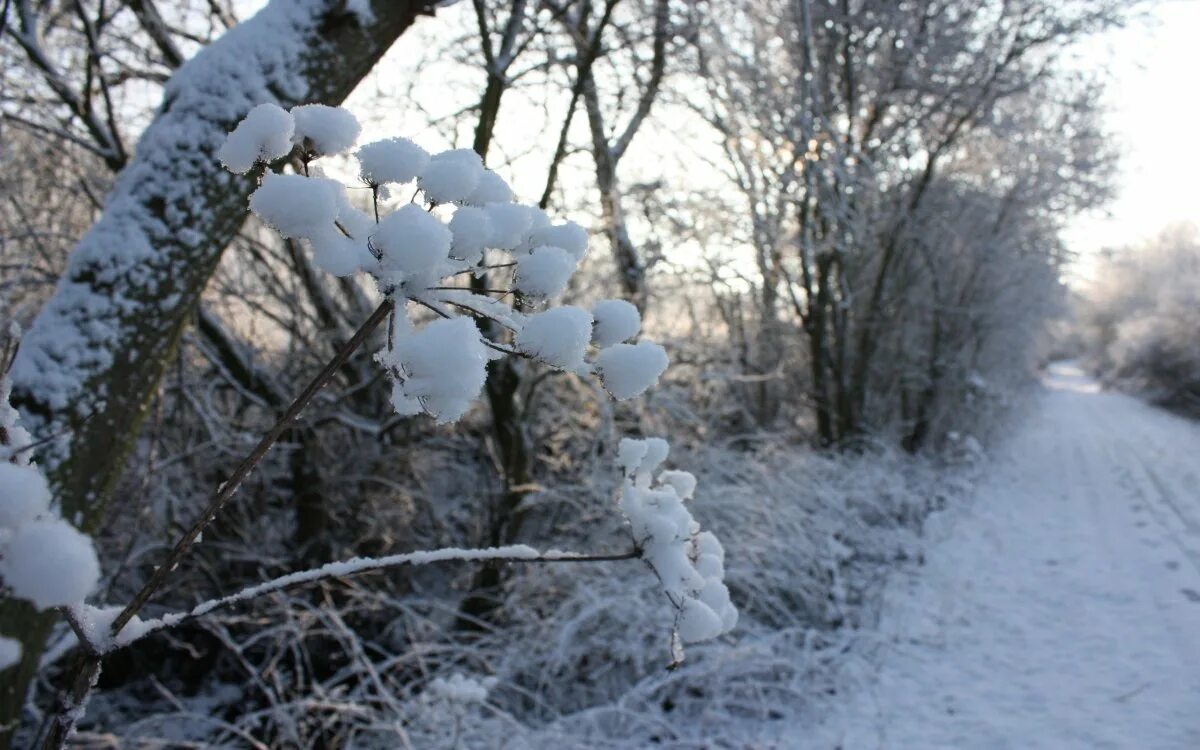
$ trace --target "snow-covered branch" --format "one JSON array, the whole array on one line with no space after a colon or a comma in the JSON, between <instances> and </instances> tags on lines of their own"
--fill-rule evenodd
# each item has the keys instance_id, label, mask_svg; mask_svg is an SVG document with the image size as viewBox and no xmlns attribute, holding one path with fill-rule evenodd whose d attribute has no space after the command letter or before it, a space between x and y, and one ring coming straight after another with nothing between
<instances>
[{"instance_id":1,"label":"snow-covered branch","mask_svg":"<svg viewBox=\"0 0 1200 750\"><path fill-rule=\"evenodd\" d=\"M127 646L148 635L230 606L251 601L298 586L405 566L416 566L451 562L523 563L589 563L637 559L642 555L638 549L612 554L591 554L564 552L554 550L542 552L526 545L511 545L503 547L476 549L447 548L390 555L376 558L358 558L328 563L317 568L290 573L256 585L247 587L233 594L204 602L184 612L167 614L157 618L145 620L135 617L114 633L118 608L75 607L70 610L92 650L102 653Z\"/></svg>"}]
</instances>

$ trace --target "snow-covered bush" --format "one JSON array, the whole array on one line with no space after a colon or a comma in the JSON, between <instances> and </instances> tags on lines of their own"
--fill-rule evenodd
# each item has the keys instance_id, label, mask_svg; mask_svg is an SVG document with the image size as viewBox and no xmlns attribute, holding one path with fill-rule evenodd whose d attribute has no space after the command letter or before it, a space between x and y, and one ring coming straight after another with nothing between
<instances>
[{"instance_id":1,"label":"snow-covered bush","mask_svg":"<svg viewBox=\"0 0 1200 750\"><path fill-rule=\"evenodd\" d=\"M418 594L397 588L410 574L322 585L259 599L250 611L217 611L176 635L196 644L219 640L218 652L242 657L224 670L208 674L197 694L172 688L171 698L137 684L93 697L95 716L144 716L135 722L96 722L131 743L167 736L220 746L247 732L266 744L353 737L358 747L496 747L533 748L724 747L789 746L776 735L814 719L814 697L844 684L845 671L863 667L858 654L873 650L870 625L884 576L920 551L919 524L927 511L956 496L956 471L875 444L855 454L820 454L768 442L750 451L719 438L693 448L672 447L673 462L699 468L699 490L684 504L694 516L718 531L729 550L725 580L741 612L736 630L715 642L689 647L686 661L673 670L663 669L674 609L641 561L529 565L504 581L502 606L485 632L464 632L453 627L456 596L426 577ZM538 496L562 522L535 532L553 546L618 548L632 530L611 508L623 485L608 442L593 465L571 467L569 479ZM686 496L686 481L665 470L657 476ZM248 671L271 685L268 697L243 676ZM333 668L315 674L306 664L328 659ZM454 583L470 581L466 566Z\"/></svg>"},{"instance_id":2,"label":"snow-covered bush","mask_svg":"<svg viewBox=\"0 0 1200 750\"><path fill-rule=\"evenodd\" d=\"M958 491L956 473L878 445L849 455L797 452L782 446L744 452L716 444L687 454L687 464L702 467L702 493L688 505L721 532L722 540L739 554L726 561L726 581L742 613L731 642L691 648L688 662L669 674L656 669L651 657L657 647L658 591L611 565L572 572L540 567L516 582L508 593L513 620L492 645L501 681L488 698L493 705L518 717L524 746L542 749L564 743L606 748L664 745L731 747L771 745L750 740L805 720L807 697L818 693L838 668L846 668L845 638L873 620L881 579L901 560L913 558L919 549L919 525L927 513ZM469 747L482 747L491 722L484 721ZM594 662L608 665L601 674L589 669ZM546 590L561 590L560 597L547 601Z\"/></svg>"},{"instance_id":3,"label":"snow-covered bush","mask_svg":"<svg viewBox=\"0 0 1200 750\"><path fill-rule=\"evenodd\" d=\"M1158 237L1137 246L1115 250L1098 264L1095 281L1085 290L1078 304L1077 317L1088 360L1106 380L1143 394L1157 402L1193 414L1200 414L1200 346L1197 342L1200 319L1200 237L1195 226L1183 225L1164 230Z\"/></svg>"}]
</instances>

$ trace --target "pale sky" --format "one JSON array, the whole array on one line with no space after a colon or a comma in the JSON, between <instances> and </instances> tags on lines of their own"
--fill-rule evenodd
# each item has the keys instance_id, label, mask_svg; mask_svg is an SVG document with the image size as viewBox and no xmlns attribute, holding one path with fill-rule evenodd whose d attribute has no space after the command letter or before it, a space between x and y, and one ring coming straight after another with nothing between
<instances>
[{"instance_id":1,"label":"pale sky","mask_svg":"<svg viewBox=\"0 0 1200 750\"><path fill-rule=\"evenodd\" d=\"M1200 173L1200 0L1165 0L1152 9L1149 20L1106 36L1087 52L1097 56L1097 63L1110 65L1114 76L1107 99L1112 110L1106 122L1121 148L1122 160L1117 179L1118 196L1103 215L1084 216L1071 223L1067 238L1069 247L1081 255L1077 276L1089 277L1089 257L1102 248L1130 244L1155 235L1168 224L1187 220L1200 224L1200 191L1196 188Z\"/></svg>"}]
</instances>

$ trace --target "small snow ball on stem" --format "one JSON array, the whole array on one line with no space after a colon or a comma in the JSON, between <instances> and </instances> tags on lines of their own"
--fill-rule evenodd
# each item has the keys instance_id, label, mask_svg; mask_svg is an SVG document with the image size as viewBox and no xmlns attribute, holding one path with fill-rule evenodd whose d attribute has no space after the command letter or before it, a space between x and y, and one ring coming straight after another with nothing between
<instances>
[{"instance_id":1,"label":"small snow ball on stem","mask_svg":"<svg viewBox=\"0 0 1200 750\"><path fill-rule=\"evenodd\" d=\"M14 529L48 511L51 498L51 494L45 477L33 466L19 466L4 461L0 466L0 529Z\"/></svg>"},{"instance_id":2,"label":"small snow ball on stem","mask_svg":"<svg viewBox=\"0 0 1200 750\"><path fill-rule=\"evenodd\" d=\"M418 185L432 203L449 203L464 200L477 188L485 172L482 160L476 152L470 149L456 149L439 153L431 158L418 179Z\"/></svg>"},{"instance_id":3,"label":"small snow ball on stem","mask_svg":"<svg viewBox=\"0 0 1200 750\"><path fill-rule=\"evenodd\" d=\"M364 182L376 186L388 184L405 184L419 178L431 159L429 153L419 146L406 138L396 137L370 143L360 147L356 154L360 167L360 175Z\"/></svg>"},{"instance_id":4,"label":"small snow ball on stem","mask_svg":"<svg viewBox=\"0 0 1200 750\"><path fill-rule=\"evenodd\" d=\"M484 209L471 206L464 206L456 210L448 225L453 236L452 247L452 254L455 259L463 261L469 265L476 265L482 261L484 250L488 247L494 231L488 214Z\"/></svg>"},{"instance_id":5,"label":"small snow ball on stem","mask_svg":"<svg viewBox=\"0 0 1200 750\"><path fill-rule=\"evenodd\" d=\"M517 347L523 352L555 368L582 374L588 372L584 359L591 330L592 319L590 313L578 307L562 306L529 317L516 339Z\"/></svg>"},{"instance_id":6,"label":"small snow ball on stem","mask_svg":"<svg viewBox=\"0 0 1200 750\"><path fill-rule=\"evenodd\" d=\"M513 201L514 195L512 190L504 179L492 170L486 170L481 177L476 187L462 202L466 205L480 207L490 203L505 203Z\"/></svg>"},{"instance_id":7,"label":"small snow ball on stem","mask_svg":"<svg viewBox=\"0 0 1200 750\"><path fill-rule=\"evenodd\" d=\"M216 156L229 171L239 174L247 172L258 162L268 163L286 156L292 151L295 123L292 115L275 104L265 103L254 107L229 135Z\"/></svg>"},{"instance_id":8,"label":"small snow ball on stem","mask_svg":"<svg viewBox=\"0 0 1200 750\"><path fill-rule=\"evenodd\" d=\"M530 243L536 246L548 245L561 248L573 256L577 261L581 261L587 253L588 245L588 236L586 230L575 222L567 222L562 224L535 227L530 236Z\"/></svg>"},{"instance_id":9,"label":"small snow ball on stem","mask_svg":"<svg viewBox=\"0 0 1200 750\"><path fill-rule=\"evenodd\" d=\"M595 322L593 333L593 342L600 348L606 348L633 338L640 331L641 321L640 314L634 305L624 300L611 299L600 301L594 305L592 311Z\"/></svg>"},{"instance_id":10,"label":"small snow ball on stem","mask_svg":"<svg viewBox=\"0 0 1200 750\"><path fill-rule=\"evenodd\" d=\"M616 400L626 400L640 395L656 383L669 364L668 356L662 346L653 342L641 341L636 344L616 344L601 350L596 357L596 365L605 388Z\"/></svg>"},{"instance_id":11,"label":"small snow ball on stem","mask_svg":"<svg viewBox=\"0 0 1200 750\"><path fill-rule=\"evenodd\" d=\"M336 191L328 181L310 178L302 175L269 173L265 176L261 185L249 198L250 210L285 238L311 238L332 227L338 216L339 209Z\"/></svg>"},{"instance_id":12,"label":"small snow ball on stem","mask_svg":"<svg viewBox=\"0 0 1200 750\"><path fill-rule=\"evenodd\" d=\"M80 604L95 588L99 580L100 571L98 559L90 538L61 519L51 518L27 522L16 528L3 543L3 558L0 562L0 575L16 597L30 601L40 610L56 607Z\"/></svg>"},{"instance_id":13,"label":"small snow ball on stem","mask_svg":"<svg viewBox=\"0 0 1200 750\"><path fill-rule=\"evenodd\" d=\"M308 104L294 107L290 110L294 123L293 143L313 157L341 154L347 151L353 146L361 131L361 126L352 113L340 107L332 107L320 104Z\"/></svg>"},{"instance_id":14,"label":"small snow ball on stem","mask_svg":"<svg viewBox=\"0 0 1200 750\"><path fill-rule=\"evenodd\" d=\"M393 404L398 414L428 413L440 423L456 421L463 415L478 396L486 379L487 351L473 322L465 317L433 320L421 329L399 339L392 350L379 353L379 360L392 371L396 381L393 393Z\"/></svg>"},{"instance_id":15,"label":"small snow ball on stem","mask_svg":"<svg viewBox=\"0 0 1200 750\"><path fill-rule=\"evenodd\" d=\"M380 254L381 281L391 284L405 284L408 291L415 292L421 288L433 285L445 270L444 266L449 256L453 238L452 231L436 218L415 204L407 204L383 218L371 239L372 245Z\"/></svg>"},{"instance_id":16,"label":"small snow ball on stem","mask_svg":"<svg viewBox=\"0 0 1200 750\"><path fill-rule=\"evenodd\" d=\"M517 260L515 287L524 294L535 297L546 298L555 297L563 292L576 269L577 260L566 251L558 247L544 246L535 249L531 254L520 256Z\"/></svg>"}]
</instances>

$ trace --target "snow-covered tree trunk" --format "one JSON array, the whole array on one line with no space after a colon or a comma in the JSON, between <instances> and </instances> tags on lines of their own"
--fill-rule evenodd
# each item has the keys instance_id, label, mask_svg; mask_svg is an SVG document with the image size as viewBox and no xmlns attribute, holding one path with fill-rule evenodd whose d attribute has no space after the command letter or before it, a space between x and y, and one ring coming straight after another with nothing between
<instances>
[{"instance_id":1,"label":"snow-covered tree trunk","mask_svg":"<svg viewBox=\"0 0 1200 750\"><path fill-rule=\"evenodd\" d=\"M103 216L74 249L64 278L25 338L13 370L14 394L27 426L37 438L60 437L40 453L54 485L63 516L87 532L100 523L165 366L219 258L246 216L246 201L257 180L252 176L236 176L223 169L214 155L229 131L253 105L272 100L286 107L308 102L340 103L418 15L432 14L433 0L273 0L262 11L215 42L178 70L166 87L163 104L106 201ZM23 640L24 660L0 676L0 727L11 727L17 718L54 615L39 615L11 600L0 602L0 630ZM11 729L0 729L0 748L9 746Z\"/></svg>"}]
</instances>

